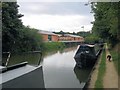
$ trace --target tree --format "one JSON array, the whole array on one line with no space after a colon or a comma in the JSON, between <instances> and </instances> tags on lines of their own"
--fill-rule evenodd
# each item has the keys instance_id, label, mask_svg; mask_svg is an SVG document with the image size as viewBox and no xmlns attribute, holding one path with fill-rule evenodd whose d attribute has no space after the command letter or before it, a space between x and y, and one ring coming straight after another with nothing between
<instances>
[{"instance_id":1,"label":"tree","mask_svg":"<svg viewBox=\"0 0 120 90\"><path fill-rule=\"evenodd\" d=\"M24 52L37 50L41 50L42 46L42 38L40 34L39 35L38 30L24 26L21 21L20 18L24 15L18 14L18 7L19 7L16 2L5 2L3 3L2 4L2 48L3 52L9 52L7 51L14 52Z\"/></svg>"},{"instance_id":2,"label":"tree","mask_svg":"<svg viewBox=\"0 0 120 90\"><path fill-rule=\"evenodd\" d=\"M119 8L120 10L119 6L118 8L119 4L118 2L98 2L96 3L92 3L92 10L94 13L95 21L93 22L93 26L92 31L93 33L106 41L107 41L114 45L119 39L117 36L118 30L118 14L119 10L118 12Z\"/></svg>"},{"instance_id":3,"label":"tree","mask_svg":"<svg viewBox=\"0 0 120 90\"><path fill-rule=\"evenodd\" d=\"M16 48L19 48L17 49L18 51L20 47L22 49L20 51L24 52L27 51L31 51L42 50L43 46L42 45L43 42L42 37L38 32L39 31L33 28L31 28L24 26L24 27L21 33L20 32L20 36L19 40L17 40L18 45L16 45Z\"/></svg>"},{"instance_id":4,"label":"tree","mask_svg":"<svg viewBox=\"0 0 120 90\"><path fill-rule=\"evenodd\" d=\"M11 51L16 48L14 48L14 43L15 45L19 37L19 33L21 29L23 26L21 20L19 18L23 17L22 16L21 14L18 14L18 7L19 7L16 2L3 2L2 5L2 50L5 51Z\"/></svg>"},{"instance_id":5,"label":"tree","mask_svg":"<svg viewBox=\"0 0 120 90\"><path fill-rule=\"evenodd\" d=\"M2 3L0 1L0 52L2 52L2 48L1 50L2 46ZM1 58L1 53L0 56Z\"/></svg>"}]
</instances>

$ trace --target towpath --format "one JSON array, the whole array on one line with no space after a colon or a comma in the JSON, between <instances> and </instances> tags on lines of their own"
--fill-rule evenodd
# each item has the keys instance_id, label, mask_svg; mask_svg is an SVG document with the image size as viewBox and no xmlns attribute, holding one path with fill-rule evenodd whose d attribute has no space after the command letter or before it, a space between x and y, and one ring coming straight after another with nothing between
<instances>
[{"instance_id":1,"label":"towpath","mask_svg":"<svg viewBox=\"0 0 120 90\"><path fill-rule=\"evenodd\" d=\"M106 69L105 76L103 78L103 88L118 88L118 74L115 68L114 63L112 60L110 63L107 59L107 57L106 60ZM88 88L95 88L95 83L97 79L98 73L98 69L100 65L101 59L101 55L100 57L97 64L96 63L95 69L92 74L90 82ZM106 47L105 48L106 52L106 58L107 56L109 54L111 53L109 52L107 44L105 44Z\"/></svg>"},{"instance_id":2,"label":"towpath","mask_svg":"<svg viewBox=\"0 0 120 90\"><path fill-rule=\"evenodd\" d=\"M107 57L106 59L106 70L105 75L103 79L103 84L104 88L118 88L118 74L115 68L114 63L113 61L109 62L107 59ZM107 44L106 44L106 58L107 56L109 54L111 53L109 52Z\"/></svg>"}]
</instances>

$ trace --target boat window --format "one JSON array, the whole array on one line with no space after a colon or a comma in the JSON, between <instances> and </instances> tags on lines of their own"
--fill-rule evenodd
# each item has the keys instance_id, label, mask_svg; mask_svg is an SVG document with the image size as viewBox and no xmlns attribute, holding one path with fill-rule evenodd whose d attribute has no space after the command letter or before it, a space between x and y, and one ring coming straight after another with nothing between
<instances>
[{"instance_id":1,"label":"boat window","mask_svg":"<svg viewBox=\"0 0 120 90\"><path fill-rule=\"evenodd\" d=\"M92 47L88 48L90 49L90 53L95 54L95 52L94 47Z\"/></svg>"},{"instance_id":2,"label":"boat window","mask_svg":"<svg viewBox=\"0 0 120 90\"><path fill-rule=\"evenodd\" d=\"M80 46L79 50L77 51L80 52L84 52L84 51L88 53L92 53L95 54L95 52L94 47L84 46Z\"/></svg>"},{"instance_id":3,"label":"boat window","mask_svg":"<svg viewBox=\"0 0 120 90\"><path fill-rule=\"evenodd\" d=\"M86 46L80 46L79 51L89 51L89 48Z\"/></svg>"}]
</instances>

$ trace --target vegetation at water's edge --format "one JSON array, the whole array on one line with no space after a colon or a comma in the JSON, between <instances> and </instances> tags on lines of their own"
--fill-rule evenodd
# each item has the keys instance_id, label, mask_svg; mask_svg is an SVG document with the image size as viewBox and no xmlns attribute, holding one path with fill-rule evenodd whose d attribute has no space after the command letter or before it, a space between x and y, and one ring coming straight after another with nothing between
<instances>
[{"instance_id":1,"label":"vegetation at water's edge","mask_svg":"<svg viewBox=\"0 0 120 90\"><path fill-rule=\"evenodd\" d=\"M66 47L64 43L62 42L46 42L45 41L44 46L45 51L49 51L60 50Z\"/></svg>"},{"instance_id":2,"label":"vegetation at water's edge","mask_svg":"<svg viewBox=\"0 0 120 90\"><path fill-rule=\"evenodd\" d=\"M95 83L95 88L103 88L103 79L106 69L106 55L105 50L103 50L101 58L101 61L99 66L97 79Z\"/></svg>"}]
</instances>

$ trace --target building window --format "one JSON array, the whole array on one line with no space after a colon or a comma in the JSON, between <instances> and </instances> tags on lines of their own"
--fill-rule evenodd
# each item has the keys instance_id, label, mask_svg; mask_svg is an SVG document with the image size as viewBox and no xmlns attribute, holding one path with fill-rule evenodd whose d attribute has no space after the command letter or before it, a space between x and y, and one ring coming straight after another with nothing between
<instances>
[{"instance_id":1,"label":"building window","mask_svg":"<svg viewBox=\"0 0 120 90\"><path fill-rule=\"evenodd\" d=\"M50 35L48 35L48 40L51 41L52 40L52 36Z\"/></svg>"}]
</instances>

